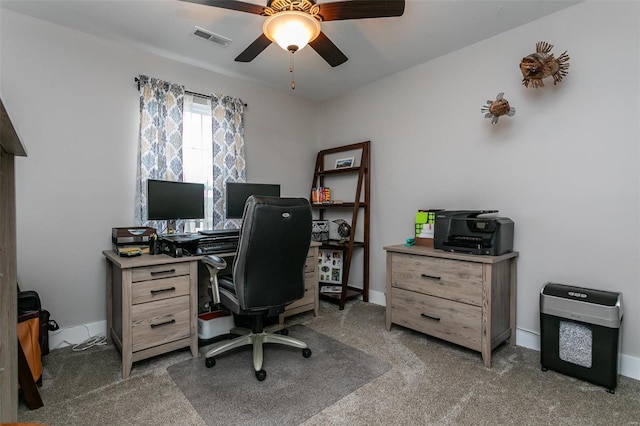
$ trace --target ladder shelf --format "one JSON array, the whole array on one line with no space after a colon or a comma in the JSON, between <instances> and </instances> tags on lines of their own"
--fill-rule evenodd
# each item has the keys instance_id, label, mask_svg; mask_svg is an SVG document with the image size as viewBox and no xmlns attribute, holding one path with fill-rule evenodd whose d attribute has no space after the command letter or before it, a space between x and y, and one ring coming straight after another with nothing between
<instances>
[{"instance_id":1,"label":"ladder shelf","mask_svg":"<svg viewBox=\"0 0 640 426\"><path fill-rule=\"evenodd\" d=\"M346 300L362 297L363 301L368 302L369 292L369 260L370 192L370 141L367 141L318 151L311 188L311 193L316 187L325 187L325 179L330 179L337 176L351 176L357 179L352 201L313 203L312 208L316 210L319 220L324 220L330 211L351 212L350 232L345 242L333 240L323 242L320 249L339 251L343 252L341 288L340 293L319 293L322 298L337 302L340 310L344 309ZM349 284L349 278L355 249L363 249L362 268L362 287L357 287ZM348 167L338 168L328 165L327 159L346 152L354 154L354 164ZM320 286L332 283L324 283L321 279ZM359 229L360 219L362 221Z\"/></svg>"}]
</instances>

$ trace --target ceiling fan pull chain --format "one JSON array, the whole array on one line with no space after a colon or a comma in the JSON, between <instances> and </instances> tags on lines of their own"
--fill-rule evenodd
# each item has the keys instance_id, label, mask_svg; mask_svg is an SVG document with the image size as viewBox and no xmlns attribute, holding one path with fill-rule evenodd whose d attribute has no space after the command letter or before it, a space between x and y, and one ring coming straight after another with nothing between
<instances>
[{"instance_id":1,"label":"ceiling fan pull chain","mask_svg":"<svg viewBox=\"0 0 640 426\"><path fill-rule=\"evenodd\" d=\"M289 71L291 74L291 79L292 77L291 84L291 89L293 90L295 89L295 85L294 62L294 50L290 50L290 64Z\"/></svg>"}]
</instances>

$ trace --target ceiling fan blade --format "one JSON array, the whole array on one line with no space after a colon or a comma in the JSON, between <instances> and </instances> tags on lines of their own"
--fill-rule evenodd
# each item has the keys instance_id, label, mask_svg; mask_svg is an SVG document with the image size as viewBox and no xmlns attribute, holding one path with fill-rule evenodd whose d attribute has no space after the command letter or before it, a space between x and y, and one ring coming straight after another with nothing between
<instances>
[{"instance_id":1,"label":"ceiling fan blade","mask_svg":"<svg viewBox=\"0 0 640 426\"><path fill-rule=\"evenodd\" d=\"M261 15L264 11L264 7L253 3L249 3L240 1L230 0L181 0L181 1L194 3L204 5L221 8L239 11Z\"/></svg>"},{"instance_id":2,"label":"ceiling fan blade","mask_svg":"<svg viewBox=\"0 0 640 426\"><path fill-rule=\"evenodd\" d=\"M405 0L351 0L349 1L343 1L328 3L323 3L317 4L320 8L319 14L323 21L328 21L388 17L402 16L405 8Z\"/></svg>"},{"instance_id":3,"label":"ceiling fan blade","mask_svg":"<svg viewBox=\"0 0 640 426\"><path fill-rule=\"evenodd\" d=\"M347 61L348 59L338 47L322 32L320 32L319 36L314 40L309 43L309 45L328 63L333 67L340 65Z\"/></svg>"},{"instance_id":4,"label":"ceiling fan blade","mask_svg":"<svg viewBox=\"0 0 640 426\"><path fill-rule=\"evenodd\" d=\"M256 57L267 47L272 43L263 33L250 45L239 55L235 59L235 61L240 62L251 62Z\"/></svg>"}]
</instances>

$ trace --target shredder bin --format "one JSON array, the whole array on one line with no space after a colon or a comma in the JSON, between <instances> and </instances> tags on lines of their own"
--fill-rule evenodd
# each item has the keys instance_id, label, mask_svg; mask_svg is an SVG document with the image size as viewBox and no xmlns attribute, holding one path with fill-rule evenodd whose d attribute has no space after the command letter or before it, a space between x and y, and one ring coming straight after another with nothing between
<instances>
[{"instance_id":1,"label":"shredder bin","mask_svg":"<svg viewBox=\"0 0 640 426\"><path fill-rule=\"evenodd\" d=\"M620 339L620 330L623 314L621 293L605 291L548 282L544 285L540 293L541 367L543 371L549 369L606 387L608 392L614 393L617 385L618 375Z\"/></svg>"}]
</instances>

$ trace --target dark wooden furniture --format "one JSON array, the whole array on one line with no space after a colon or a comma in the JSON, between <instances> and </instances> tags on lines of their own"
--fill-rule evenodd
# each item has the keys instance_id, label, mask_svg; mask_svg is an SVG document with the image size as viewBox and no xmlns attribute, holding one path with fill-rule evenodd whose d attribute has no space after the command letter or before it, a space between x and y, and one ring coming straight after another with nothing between
<instances>
[{"instance_id":1,"label":"dark wooden furniture","mask_svg":"<svg viewBox=\"0 0 640 426\"><path fill-rule=\"evenodd\" d=\"M329 211L334 212L338 211L345 212L351 215L351 231L347 241L341 244L337 239L322 243L321 250L339 250L343 252L342 288L340 293L320 293L321 297L338 302L340 310L344 309L345 301L362 296L363 301L368 301L369 283L369 268L370 246L369 240L370 220L370 141L357 143L318 151L311 188L323 187L332 185L349 186L348 182L344 182L344 178L356 178L355 188L351 197L340 202L318 203L313 203L312 207L317 210L319 219L323 220L330 215ZM362 272L363 283L361 288L349 284L349 277L354 250L363 249ZM350 167L338 168L334 167L337 159L354 157L354 164ZM333 186L332 193L337 193L338 186ZM356 235L361 236L361 240L356 241ZM358 222L361 217L363 222Z\"/></svg>"},{"instance_id":2,"label":"dark wooden furniture","mask_svg":"<svg viewBox=\"0 0 640 426\"><path fill-rule=\"evenodd\" d=\"M0 331L0 396L0 422L17 422L18 392L18 342L16 329L17 319L17 272L16 243L15 165L14 156L26 156L26 151L18 135L1 99L0 100Z\"/></svg>"}]
</instances>

